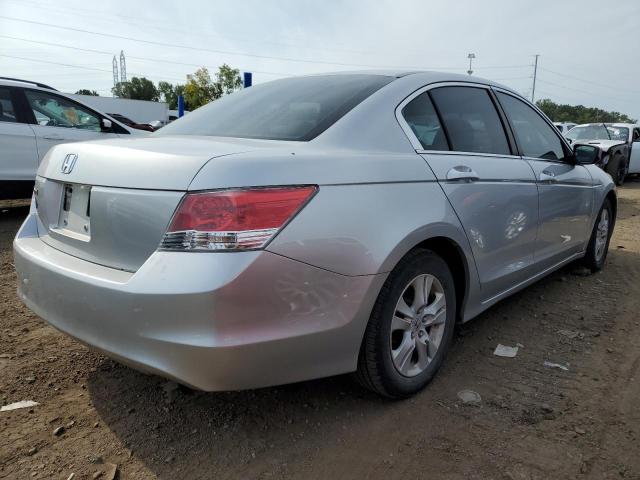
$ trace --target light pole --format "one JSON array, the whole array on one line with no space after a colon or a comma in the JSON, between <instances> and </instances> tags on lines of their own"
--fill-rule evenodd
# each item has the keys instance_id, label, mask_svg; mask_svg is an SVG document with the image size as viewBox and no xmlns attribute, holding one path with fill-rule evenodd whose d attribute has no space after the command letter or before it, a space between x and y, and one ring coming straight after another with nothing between
<instances>
[{"instance_id":1,"label":"light pole","mask_svg":"<svg viewBox=\"0 0 640 480\"><path fill-rule=\"evenodd\" d=\"M469 59L469 68L467 71L468 74L471 75L473 74L472 66L472 62L476 57L474 53L469 53L467 58Z\"/></svg>"}]
</instances>

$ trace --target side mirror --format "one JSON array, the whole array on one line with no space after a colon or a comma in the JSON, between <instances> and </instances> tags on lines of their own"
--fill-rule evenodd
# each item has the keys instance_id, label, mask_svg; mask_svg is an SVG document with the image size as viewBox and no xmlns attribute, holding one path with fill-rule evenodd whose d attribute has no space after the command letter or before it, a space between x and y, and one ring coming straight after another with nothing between
<instances>
[{"instance_id":1,"label":"side mirror","mask_svg":"<svg viewBox=\"0 0 640 480\"><path fill-rule=\"evenodd\" d=\"M574 157L577 164L586 165L592 164L596 163L599 159L600 155L600 150L597 146L581 144L576 144L573 148Z\"/></svg>"},{"instance_id":2,"label":"side mirror","mask_svg":"<svg viewBox=\"0 0 640 480\"><path fill-rule=\"evenodd\" d=\"M110 131L112 128L112 121L108 119L104 118L102 118L101 121L101 126L103 131Z\"/></svg>"}]
</instances>

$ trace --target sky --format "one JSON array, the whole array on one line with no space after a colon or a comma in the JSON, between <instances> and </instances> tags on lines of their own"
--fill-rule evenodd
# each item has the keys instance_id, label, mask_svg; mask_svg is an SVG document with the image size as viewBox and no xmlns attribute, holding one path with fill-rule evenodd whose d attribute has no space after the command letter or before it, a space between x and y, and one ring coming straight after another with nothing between
<instances>
[{"instance_id":1,"label":"sky","mask_svg":"<svg viewBox=\"0 0 640 480\"><path fill-rule=\"evenodd\" d=\"M253 74L255 84L287 76L331 71L382 68L409 70L434 70L465 73L469 67L467 55L474 53L473 75L496 80L531 98L535 54L539 55L535 99L549 98L558 103L581 104L622 112L640 120L640 0L534 0L261 0L228 1L104 0L100 2L29 0L0 0L0 76L23 78L48 84L62 91L73 92L81 88L93 89L108 96L113 85L112 58L125 51L127 76L144 76L156 82L184 83L187 75L203 65L214 71L223 63Z\"/></svg>"}]
</instances>

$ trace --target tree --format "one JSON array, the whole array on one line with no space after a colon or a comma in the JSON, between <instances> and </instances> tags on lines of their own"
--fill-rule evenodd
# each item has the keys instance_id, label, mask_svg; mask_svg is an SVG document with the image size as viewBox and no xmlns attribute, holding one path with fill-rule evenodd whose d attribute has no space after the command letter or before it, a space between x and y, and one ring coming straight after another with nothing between
<instances>
[{"instance_id":1,"label":"tree","mask_svg":"<svg viewBox=\"0 0 640 480\"><path fill-rule=\"evenodd\" d=\"M112 92L118 97L123 98L154 101L159 101L159 92L153 82L143 77L132 77L130 81L124 82L118 82L115 87L112 88Z\"/></svg>"},{"instance_id":2,"label":"tree","mask_svg":"<svg viewBox=\"0 0 640 480\"><path fill-rule=\"evenodd\" d=\"M85 89L81 89L77 91L76 90L75 94L82 95L95 96L99 96L99 94L94 90Z\"/></svg>"},{"instance_id":3,"label":"tree","mask_svg":"<svg viewBox=\"0 0 640 480\"><path fill-rule=\"evenodd\" d=\"M164 81L160 81L158 84L158 90L161 95L164 102L166 102L171 110L176 110L178 107L178 96L184 95L185 86L180 84L174 85L168 82ZM190 108L185 101L185 109L190 110Z\"/></svg>"},{"instance_id":4,"label":"tree","mask_svg":"<svg viewBox=\"0 0 640 480\"><path fill-rule=\"evenodd\" d=\"M586 107L582 105L575 106L566 104L557 104L549 99L540 99L535 104L550 118L556 122L575 122L579 124L603 122L604 123L613 123L617 122L626 123L636 123L636 119L631 118L627 115L614 111L610 112L596 107Z\"/></svg>"},{"instance_id":5,"label":"tree","mask_svg":"<svg viewBox=\"0 0 640 480\"><path fill-rule=\"evenodd\" d=\"M193 74L187 76L187 82L184 88L184 92L185 100L191 109L197 108L234 91L242 87L242 83L238 69L233 69L224 63L219 69L214 82L207 68L203 67L199 69Z\"/></svg>"}]
</instances>

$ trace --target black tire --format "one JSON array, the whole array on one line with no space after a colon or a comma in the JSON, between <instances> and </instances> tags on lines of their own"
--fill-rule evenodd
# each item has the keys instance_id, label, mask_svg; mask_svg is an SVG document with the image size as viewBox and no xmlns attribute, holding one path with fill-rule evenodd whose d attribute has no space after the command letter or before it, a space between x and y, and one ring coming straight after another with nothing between
<instances>
[{"instance_id":1,"label":"black tire","mask_svg":"<svg viewBox=\"0 0 640 480\"><path fill-rule=\"evenodd\" d=\"M626 167L623 155L619 153L615 153L610 159L606 167L606 170L612 178L617 186L623 186L626 174Z\"/></svg>"},{"instance_id":2,"label":"black tire","mask_svg":"<svg viewBox=\"0 0 640 480\"><path fill-rule=\"evenodd\" d=\"M582 261L583 265L595 273L603 269L606 259L615 220L613 217L613 210L609 199L605 199L599 212L592 230L592 234L588 245L586 254ZM607 237L604 250L599 257L596 246L599 226L603 214L603 210L607 212L608 219L608 228Z\"/></svg>"},{"instance_id":3,"label":"black tire","mask_svg":"<svg viewBox=\"0 0 640 480\"><path fill-rule=\"evenodd\" d=\"M440 367L452 343L456 314L456 295L453 277L447 264L440 256L429 250L418 249L407 254L391 273L383 286L375 304L360 349L356 378L363 386L383 396L390 398L403 398L413 395L425 387L432 379ZM395 366L392 359L391 332L391 323L395 313L396 305L408 284L416 277L424 274L431 274L440 282L446 302L444 329L439 345L434 356L422 372L414 376L404 376Z\"/></svg>"}]
</instances>

